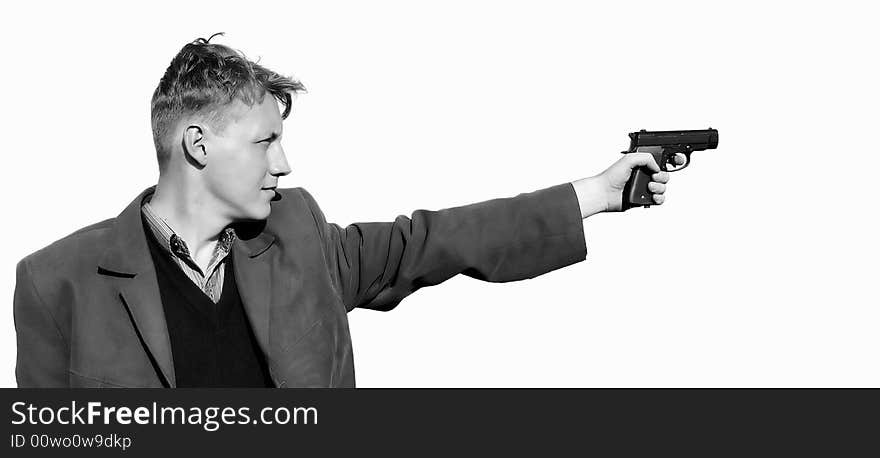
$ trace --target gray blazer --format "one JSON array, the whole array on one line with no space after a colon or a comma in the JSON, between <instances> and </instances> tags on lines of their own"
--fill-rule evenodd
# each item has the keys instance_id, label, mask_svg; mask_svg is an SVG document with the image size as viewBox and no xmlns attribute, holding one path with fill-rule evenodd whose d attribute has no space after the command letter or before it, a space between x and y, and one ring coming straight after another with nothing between
<instances>
[{"instance_id":1,"label":"gray blazer","mask_svg":"<svg viewBox=\"0 0 880 458\"><path fill-rule=\"evenodd\" d=\"M355 377L347 313L356 307L388 311L417 289L440 283L460 273L487 282L505 282L526 279L584 260L586 251L579 206L572 184L566 183L534 192L436 211L416 210L410 218L400 215L392 222L355 223L343 228L327 221L312 196L304 188L280 189L281 199L272 203L271 216L265 221L242 225L237 230L240 239L235 243L233 269L246 313L277 387L354 387ZM118 216L82 229L19 261L14 300L14 317L17 336L16 376L19 387L176 387L173 357L155 272L141 218L140 207L153 186L136 197Z\"/></svg>"}]
</instances>

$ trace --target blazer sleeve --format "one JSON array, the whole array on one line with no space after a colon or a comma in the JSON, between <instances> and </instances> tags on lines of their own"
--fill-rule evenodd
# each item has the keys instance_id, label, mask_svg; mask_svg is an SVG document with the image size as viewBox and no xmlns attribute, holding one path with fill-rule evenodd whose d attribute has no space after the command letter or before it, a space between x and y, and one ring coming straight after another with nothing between
<instances>
[{"instance_id":1,"label":"blazer sleeve","mask_svg":"<svg viewBox=\"0 0 880 458\"><path fill-rule=\"evenodd\" d=\"M69 349L67 342L50 311L42 301L36 288L26 258L18 263L14 296L13 313L17 339L17 359L15 372L17 383L20 388L32 388L69 387L69 378L67 367Z\"/></svg>"},{"instance_id":2,"label":"blazer sleeve","mask_svg":"<svg viewBox=\"0 0 880 458\"><path fill-rule=\"evenodd\" d=\"M479 280L491 282L508 282L531 278L584 260L587 255L579 204L572 184L566 183L537 191L437 211L415 210L409 218L401 214L392 222L376 222L354 223L344 228L334 223L328 223L314 199L306 190L301 188L317 225L331 277L340 292L347 311L359 307L384 311L391 310L407 296L422 287L436 285L460 273Z\"/></svg>"}]
</instances>

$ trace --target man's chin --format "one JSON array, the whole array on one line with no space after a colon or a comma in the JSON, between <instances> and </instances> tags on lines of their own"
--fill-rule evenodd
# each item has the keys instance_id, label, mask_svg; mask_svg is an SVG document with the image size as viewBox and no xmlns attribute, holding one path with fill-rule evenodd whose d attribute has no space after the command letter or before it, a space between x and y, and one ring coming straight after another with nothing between
<instances>
[{"instance_id":1,"label":"man's chin","mask_svg":"<svg viewBox=\"0 0 880 458\"><path fill-rule=\"evenodd\" d=\"M236 222L240 222L259 221L266 220L269 216L271 212L271 207L267 201L266 203L257 208L248 209L248 211L244 212L238 216L235 220Z\"/></svg>"}]
</instances>

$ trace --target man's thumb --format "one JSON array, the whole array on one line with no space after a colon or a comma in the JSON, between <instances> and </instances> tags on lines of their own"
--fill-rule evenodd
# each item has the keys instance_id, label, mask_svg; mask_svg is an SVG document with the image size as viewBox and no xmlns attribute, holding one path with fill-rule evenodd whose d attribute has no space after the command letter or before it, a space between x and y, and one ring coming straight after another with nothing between
<instances>
[{"instance_id":1,"label":"man's thumb","mask_svg":"<svg viewBox=\"0 0 880 458\"><path fill-rule=\"evenodd\" d=\"M630 158L630 169L640 166L646 166L655 172L660 172L661 170L659 166L655 160L652 154L648 153L630 153L625 156Z\"/></svg>"}]
</instances>

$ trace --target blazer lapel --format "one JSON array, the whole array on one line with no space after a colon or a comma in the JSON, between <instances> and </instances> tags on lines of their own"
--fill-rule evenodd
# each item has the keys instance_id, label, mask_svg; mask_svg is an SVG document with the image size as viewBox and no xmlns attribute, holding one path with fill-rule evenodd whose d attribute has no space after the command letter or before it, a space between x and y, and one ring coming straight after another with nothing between
<instances>
[{"instance_id":1,"label":"blazer lapel","mask_svg":"<svg viewBox=\"0 0 880 458\"><path fill-rule=\"evenodd\" d=\"M269 261L264 254L274 241L275 237L263 230L265 224L259 224L256 229L252 227L248 229L237 227L236 231L240 239L234 245L233 263L236 282L242 301L245 310L258 343L266 356L271 368L272 364L269 342L269 331L271 278L272 274Z\"/></svg>"},{"instance_id":2,"label":"blazer lapel","mask_svg":"<svg viewBox=\"0 0 880 458\"><path fill-rule=\"evenodd\" d=\"M131 318L139 336L165 380L167 386L176 387L175 375L170 341L155 270L149 251L141 217L141 207L145 198L154 192L155 186L142 192L117 218L111 234L111 242L105 251L97 273L107 276L115 286L117 293Z\"/></svg>"}]
</instances>

